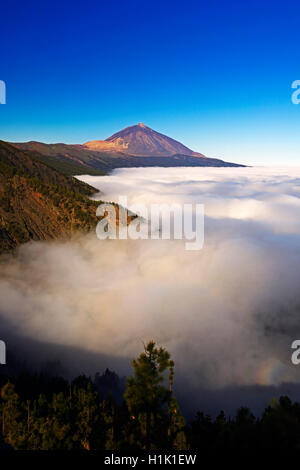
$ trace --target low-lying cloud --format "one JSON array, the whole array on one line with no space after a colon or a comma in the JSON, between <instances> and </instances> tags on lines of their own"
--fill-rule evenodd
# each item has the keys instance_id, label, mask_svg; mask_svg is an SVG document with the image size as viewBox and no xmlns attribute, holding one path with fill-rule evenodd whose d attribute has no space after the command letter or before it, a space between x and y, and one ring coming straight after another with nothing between
<instances>
[{"instance_id":1,"label":"low-lying cloud","mask_svg":"<svg viewBox=\"0 0 300 470\"><path fill-rule=\"evenodd\" d=\"M258 385L270 386L298 382L299 369L290 362L292 340L300 338L300 216L300 169L236 168L146 168L117 170L107 177L80 177L104 192L107 201L117 200L120 194L127 196L129 203L205 203L205 244L201 251L189 252L184 249L184 241L131 240L113 241L99 241L93 233L68 242L30 243L20 248L14 256L2 257L0 280L0 319L5 327L1 339L7 334L52 345L53 349L63 346L109 358L121 374L129 372L124 363L140 352L143 342L152 338L170 350L176 362L178 375L177 386L183 400L189 392L194 398L193 409L208 401L200 390L210 390L218 403L230 400L223 390L252 389Z\"/></svg>"}]
</instances>

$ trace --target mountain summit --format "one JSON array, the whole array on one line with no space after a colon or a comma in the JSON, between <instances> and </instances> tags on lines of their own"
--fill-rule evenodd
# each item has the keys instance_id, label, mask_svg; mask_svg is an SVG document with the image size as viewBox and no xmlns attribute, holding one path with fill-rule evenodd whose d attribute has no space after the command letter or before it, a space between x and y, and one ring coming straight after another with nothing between
<instances>
[{"instance_id":1,"label":"mountain summit","mask_svg":"<svg viewBox=\"0 0 300 470\"><path fill-rule=\"evenodd\" d=\"M83 145L86 149L106 152L116 151L135 156L169 156L179 154L189 156L195 156L204 157L204 155L193 151L179 142L146 126L146 125L140 122L136 125L128 127L114 134L105 140L97 140L88 142Z\"/></svg>"}]
</instances>

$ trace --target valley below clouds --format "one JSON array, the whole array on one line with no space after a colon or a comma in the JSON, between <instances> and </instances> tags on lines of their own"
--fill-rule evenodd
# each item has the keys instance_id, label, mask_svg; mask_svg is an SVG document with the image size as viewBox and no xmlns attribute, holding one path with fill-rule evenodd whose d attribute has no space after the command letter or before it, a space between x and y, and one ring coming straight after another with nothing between
<instances>
[{"instance_id":1,"label":"valley below clouds","mask_svg":"<svg viewBox=\"0 0 300 470\"><path fill-rule=\"evenodd\" d=\"M93 373L106 367L112 368L122 377L130 372L129 361L141 351L144 342L152 339L169 350L175 361L177 395L187 413L200 409L212 413L222 408L231 411L244 404L253 405L254 411L259 412L273 396L284 393L299 396L300 368L291 364L292 342L300 337L300 168L142 168L118 169L108 176L79 176L82 180L101 190L103 194L94 197L117 202L120 195L127 196L129 203L205 204L205 238L203 250L186 251L182 240L98 240L95 233L75 237L70 241L32 242L22 246L12 255L2 255L0 269L0 304L1 338L27 362L34 364L48 360L60 360L69 373Z\"/></svg>"}]
</instances>

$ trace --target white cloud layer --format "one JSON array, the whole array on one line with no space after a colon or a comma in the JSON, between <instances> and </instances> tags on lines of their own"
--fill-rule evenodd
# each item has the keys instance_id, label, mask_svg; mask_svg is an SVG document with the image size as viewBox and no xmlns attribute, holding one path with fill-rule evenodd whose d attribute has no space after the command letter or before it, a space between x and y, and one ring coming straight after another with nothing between
<instances>
[{"instance_id":1,"label":"white cloud layer","mask_svg":"<svg viewBox=\"0 0 300 470\"><path fill-rule=\"evenodd\" d=\"M142 342L152 338L170 350L175 359L179 376L196 391L205 388L220 390L226 387L278 384L285 381L295 382L299 380L299 369L290 362L292 340L300 338L300 215L300 169L290 168L146 168L140 169L121 169L106 177L79 177L105 192L105 200L117 200L120 195L126 195L130 203L205 203L205 248L197 252L184 251L184 241L99 241L94 233L70 242L32 243L22 247L14 257L2 259L0 281L0 317L16 334L56 345L66 345L115 357L131 358L141 351Z\"/></svg>"}]
</instances>

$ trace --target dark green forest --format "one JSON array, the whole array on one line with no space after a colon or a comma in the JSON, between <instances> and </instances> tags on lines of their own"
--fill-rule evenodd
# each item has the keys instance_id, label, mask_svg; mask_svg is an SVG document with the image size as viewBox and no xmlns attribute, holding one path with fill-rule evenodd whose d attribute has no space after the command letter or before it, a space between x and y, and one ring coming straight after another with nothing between
<instances>
[{"instance_id":1,"label":"dark green forest","mask_svg":"<svg viewBox=\"0 0 300 470\"><path fill-rule=\"evenodd\" d=\"M291 402L288 397L281 397L278 402L273 398L260 417L255 417L247 407L239 408L234 417L226 416L223 410L214 418L196 410L194 418L189 422L185 421L173 392L174 374L174 364L167 350L150 341L138 358L132 361L133 374L124 383L115 373L107 369L102 375L98 374L93 378L82 375L71 381L45 372L36 373L24 372L9 376L0 375L0 406L1 426L0 449L5 450L168 450L267 449L300 449L300 404Z\"/></svg>"}]
</instances>

